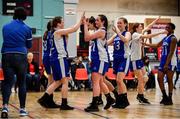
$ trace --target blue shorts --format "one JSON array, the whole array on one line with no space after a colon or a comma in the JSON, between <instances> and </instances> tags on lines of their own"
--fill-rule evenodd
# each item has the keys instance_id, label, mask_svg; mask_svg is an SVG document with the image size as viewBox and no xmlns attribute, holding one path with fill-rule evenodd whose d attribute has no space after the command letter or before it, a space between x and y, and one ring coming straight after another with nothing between
<instances>
[{"instance_id":1,"label":"blue shorts","mask_svg":"<svg viewBox=\"0 0 180 119\"><path fill-rule=\"evenodd\" d=\"M162 63L161 61L158 69L158 70L162 72L165 70L163 68L165 64L164 60ZM176 71L176 66L169 64L168 66L168 70L175 71Z\"/></svg>"},{"instance_id":2,"label":"blue shorts","mask_svg":"<svg viewBox=\"0 0 180 119\"><path fill-rule=\"evenodd\" d=\"M144 66L144 64L142 60L134 60L136 61L131 61L130 66L130 68L133 72L135 70L142 69Z\"/></svg>"},{"instance_id":3,"label":"blue shorts","mask_svg":"<svg viewBox=\"0 0 180 119\"><path fill-rule=\"evenodd\" d=\"M107 62L102 61L98 60L97 61L93 60L92 59L91 66L91 71L94 72L101 73L99 74L106 75L104 74L108 71L109 65L109 63Z\"/></svg>"},{"instance_id":4,"label":"blue shorts","mask_svg":"<svg viewBox=\"0 0 180 119\"><path fill-rule=\"evenodd\" d=\"M70 75L69 70L69 66L67 58L62 58L58 59L51 61L51 65L53 74L53 78L55 81L60 80L65 77L69 77Z\"/></svg>"},{"instance_id":5,"label":"blue shorts","mask_svg":"<svg viewBox=\"0 0 180 119\"><path fill-rule=\"evenodd\" d=\"M114 74L117 74L119 72L125 72L123 73L127 74L129 67L130 63L130 59L128 58L126 59L114 59L113 62L113 66Z\"/></svg>"},{"instance_id":6,"label":"blue shorts","mask_svg":"<svg viewBox=\"0 0 180 119\"><path fill-rule=\"evenodd\" d=\"M43 64L45 68L46 73L48 74L52 74L51 66L50 61L50 57L48 56L44 57L43 58Z\"/></svg>"}]
</instances>

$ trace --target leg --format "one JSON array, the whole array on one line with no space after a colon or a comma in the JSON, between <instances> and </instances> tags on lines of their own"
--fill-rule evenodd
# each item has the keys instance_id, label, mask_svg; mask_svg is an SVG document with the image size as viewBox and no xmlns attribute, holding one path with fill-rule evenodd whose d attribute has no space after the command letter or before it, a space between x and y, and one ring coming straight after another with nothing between
<instances>
[{"instance_id":1,"label":"leg","mask_svg":"<svg viewBox=\"0 0 180 119\"><path fill-rule=\"evenodd\" d=\"M172 105L173 104L172 99L173 85L173 79L174 71L169 70L167 73L168 84L169 94L169 98L168 105Z\"/></svg>"},{"instance_id":2,"label":"leg","mask_svg":"<svg viewBox=\"0 0 180 119\"><path fill-rule=\"evenodd\" d=\"M176 78L174 84L174 89L176 89L175 84L176 86L177 80L178 82L180 72L176 71Z\"/></svg>"},{"instance_id":3,"label":"leg","mask_svg":"<svg viewBox=\"0 0 180 119\"><path fill-rule=\"evenodd\" d=\"M66 77L61 80L62 84L62 102L60 108L60 110L73 110L74 108L68 105L67 97L68 95L68 78Z\"/></svg>"}]
</instances>

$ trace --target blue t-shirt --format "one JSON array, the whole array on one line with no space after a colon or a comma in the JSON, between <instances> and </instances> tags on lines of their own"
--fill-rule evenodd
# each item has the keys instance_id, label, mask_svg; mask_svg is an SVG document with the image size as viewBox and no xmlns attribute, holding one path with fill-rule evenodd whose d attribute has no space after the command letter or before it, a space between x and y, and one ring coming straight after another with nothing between
<instances>
[{"instance_id":1,"label":"blue t-shirt","mask_svg":"<svg viewBox=\"0 0 180 119\"><path fill-rule=\"evenodd\" d=\"M2 54L9 53L16 53L27 54L27 48L31 48L32 46L32 35L31 28L26 25L23 21L19 20L15 19L17 20L13 20L9 23L3 26L2 32L3 34L3 42L1 52Z\"/></svg>"}]
</instances>

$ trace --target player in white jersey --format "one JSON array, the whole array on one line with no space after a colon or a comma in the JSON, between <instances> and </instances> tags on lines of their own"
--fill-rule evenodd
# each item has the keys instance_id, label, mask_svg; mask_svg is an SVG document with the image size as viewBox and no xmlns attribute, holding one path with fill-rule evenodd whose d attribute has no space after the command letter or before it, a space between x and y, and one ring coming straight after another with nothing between
<instances>
[{"instance_id":1,"label":"player in white jersey","mask_svg":"<svg viewBox=\"0 0 180 119\"><path fill-rule=\"evenodd\" d=\"M53 35L52 33L52 37L51 56L51 63L53 74L54 82L49 86L44 94L38 101L39 102L41 106L46 107L50 98L50 96L54 91L54 90L62 84L62 102L60 106L60 109L63 110L70 110L74 109L74 108L68 105L67 102L68 88L69 72L69 68L67 58L67 37L66 37L67 35L76 31L77 31L81 24L84 17L84 12L79 22L73 26L69 28L64 28L64 22L62 18L63 17L55 17L52 22L52 27L54 31Z\"/></svg>"},{"instance_id":2,"label":"player in white jersey","mask_svg":"<svg viewBox=\"0 0 180 119\"><path fill-rule=\"evenodd\" d=\"M163 40L156 44L151 44L143 43L144 45L156 48L162 46L162 50L160 63L158 73L158 80L159 86L161 90L163 97L161 101L160 100L160 104L168 105L172 105L173 103L172 99L173 85L173 77L177 63L177 39L174 35L175 25L172 23L168 23L166 27L167 35ZM163 80L165 75L167 76L168 83L169 95L167 96L165 89Z\"/></svg>"},{"instance_id":3,"label":"player in white jersey","mask_svg":"<svg viewBox=\"0 0 180 119\"><path fill-rule=\"evenodd\" d=\"M148 34L144 35L143 32L144 32L148 29L149 30L152 26L154 24L158 21L159 18L158 18L154 21L144 29L143 30L142 24L139 23L135 23L133 26L132 31L132 39L130 44L131 48L131 67L134 72L134 73L137 77L138 81L138 87L137 85L138 91L137 99L138 99L140 103L150 104L148 100L148 99L145 98L143 94L144 90L144 87L145 83L148 79L147 73L146 73L142 59L142 42L144 38L151 38L157 36L157 35L165 33L166 31L161 32L152 34Z\"/></svg>"},{"instance_id":4,"label":"player in white jersey","mask_svg":"<svg viewBox=\"0 0 180 119\"><path fill-rule=\"evenodd\" d=\"M117 24L117 28L115 27L113 27L113 30L116 34L111 37L108 41L108 45L112 43L113 43L114 47L113 56L113 68L114 72L116 75L116 80L118 88L118 97L116 100L115 106L114 104L113 107L116 108L126 108L129 104L129 102L127 96L127 89L125 84L124 81L123 81L126 75L129 68L130 58L129 59L130 53L129 42L131 38L131 33L127 31L128 29L128 22L126 18L121 17L120 19L119 17Z\"/></svg>"},{"instance_id":5,"label":"player in white jersey","mask_svg":"<svg viewBox=\"0 0 180 119\"><path fill-rule=\"evenodd\" d=\"M98 30L91 34L89 33L88 28L88 24L85 18L84 19L84 35L85 41L94 41L92 42L91 51L91 67L92 75L93 93L93 97L92 102L86 109L85 107L85 111L90 112L95 111L99 111L97 102L100 94L100 89L103 89L103 91L105 95L107 100L107 104L105 105L104 109L108 109L114 103L114 99L111 96L109 90L103 80L103 77L104 75L107 71L109 66L108 57L107 47L106 43L107 38L106 37L107 31L108 21L105 15L98 15L98 16L95 23Z\"/></svg>"},{"instance_id":6,"label":"player in white jersey","mask_svg":"<svg viewBox=\"0 0 180 119\"><path fill-rule=\"evenodd\" d=\"M95 22L96 21L94 17L92 15L88 20L88 29L95 32L97 30ZM116 90L112 84L112 83L107 80L105 76L104 77L104 82L107 86L109 90L109 91L113 93L115 98L116 98L118 94ZM99 105L103 104L102 95L103 94L100 94L98 102L98 106ZM102 90L101 88L101 92L104 92ZM91 40L90 42L92 42Z\"/></svg>"}]
</instances>

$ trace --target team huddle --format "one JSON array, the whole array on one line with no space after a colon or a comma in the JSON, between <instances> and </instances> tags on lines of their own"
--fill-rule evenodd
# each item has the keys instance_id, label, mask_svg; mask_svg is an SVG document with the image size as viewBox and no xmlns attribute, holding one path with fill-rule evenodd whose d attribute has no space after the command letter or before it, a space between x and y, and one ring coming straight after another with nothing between
<instances>
[{"instance_id":1,"label":"team huddle","mask_svg":"<svg viewBox=\"0 0 180 119\"><path fill-rule=\"evenodd\" d=\"M116 25L112 29L114 34L111 38L107 39L108 20L106 16L101 14L96 17L98 18L91 17L87 20L83 13L81 18L78 23L73 26L69 28L64 28L64 22L62 17L56 17L48 23L47 28L43 40L44 51L43 54L43 62L46 71L48 75L48 87L44 94L38 101L40 105L46 108L59 108L62 110L73 110L74 108L68 105L67 97L68 89L68 80L70 79L68 59L67 45L68 39L68 34L75 32L79 29L80 25L84 25L84 41L90 41L91 47L91 71L93 91L93 96L92 101L87 108L83 109L88 112L99 111L98 105L101 92L105 95L107 102L104 108L105 110L110 108L110 107L122 109L126 108L129 104L126 85L123 81L128 71L128 70L132 70L136 76L138 80L137 93L137 100L141 103L150 104L149 100L145 98L144 93L144 89L145 83L149 80L142 60L142 49L144 46L155 47L162 47L161 58L158 73L158 81L163 97L160 103L166 105L172 105L173 103L172 98L173 82L173 75L176 68L177 62L177 40L174 35L175 25L172 23L168 23L164 31L152 34L145 34L160 19L158 18L155 20L145 28L140 23L136 23L133 25L132 32L128 32L128 20L123 17L119 18ZM110 61L108 51L108 45L114 45L113 58L113 69L116 76L117 91L110 82L105 79L105 74L108 70ZM61 85L62 83L62 101L61 105L56 104L53 99L53 93L55 89ZM152 38L161 34L166 34L166 37L162 39L159 43L155 44L148 44L144 39ZM169 89L168 95L166 92L163 81L165 74L167 77ZM114 97L111 96L110 92L114 93ZM90 34L89 30L93 30L94 32Z\"/></svg>"}]
</instances>

